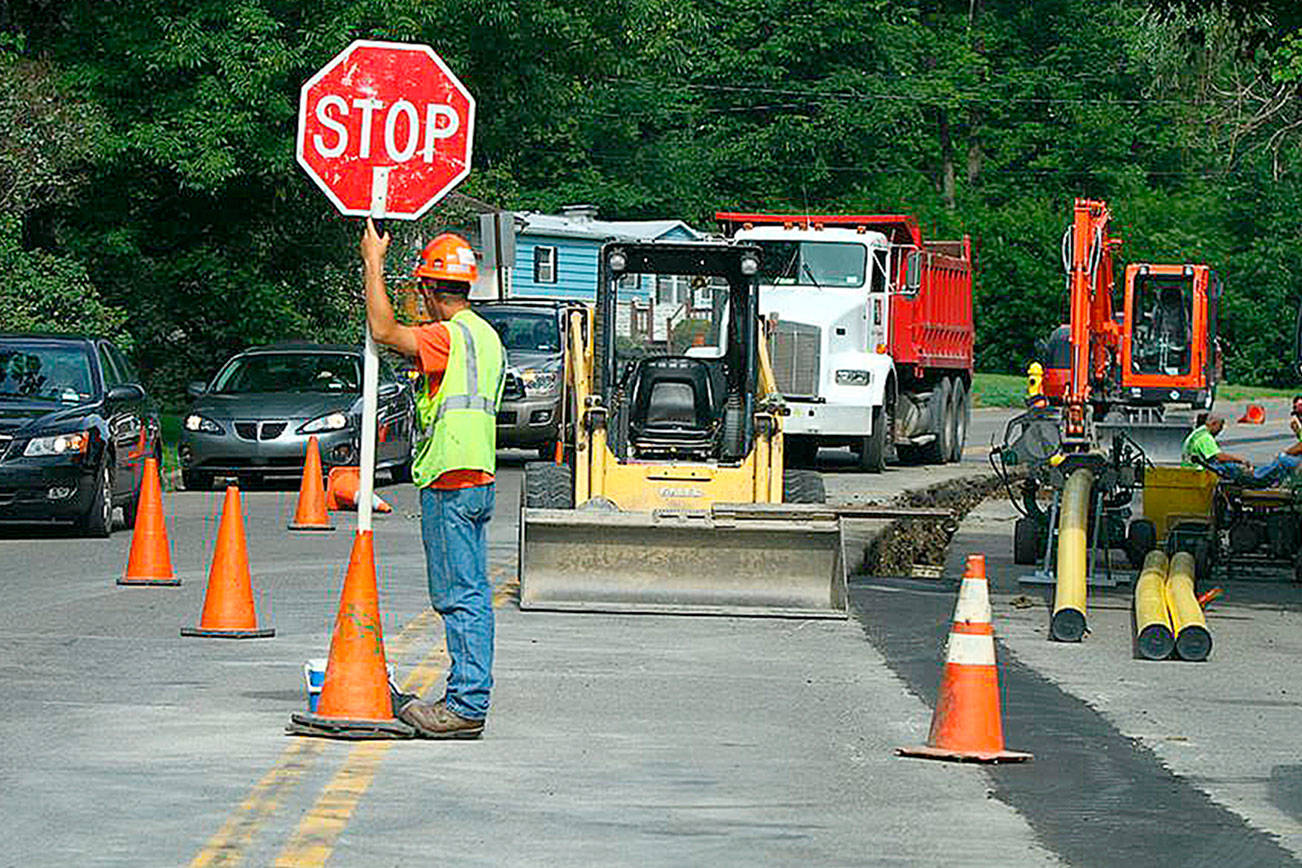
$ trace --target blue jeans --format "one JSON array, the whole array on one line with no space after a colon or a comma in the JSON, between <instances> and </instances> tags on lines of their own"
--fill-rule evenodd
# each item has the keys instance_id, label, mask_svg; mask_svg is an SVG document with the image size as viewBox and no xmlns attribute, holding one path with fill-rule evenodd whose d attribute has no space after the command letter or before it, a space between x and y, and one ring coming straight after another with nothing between
<instances>
[{"instance_id":1,"label":"blue jeans","mask_svg":"<svg viewBox=\"0 0 1302 868\"><path fill-rule=\"evenodd\" d=\"M492 684L492 666L494 650L494 616L492 590L488 579L486 528L495 507L495 484L447 491L428 487L421 489L422 533L426 554L429 593L432 607L441 615L445 626L446 647L451 660L445 696L447 707L462 717L481 721L487 715Z\"/></svg>"},{"instance_id":2,"label":"blue jeans","mask_svg":"<svg viewBox=\"0 0 1302 868\"><path fill-rule=\"evenodd\" d=\"M1286 453L1280 453L1273 461L1254 470L1253 475L1255 480L1265 480L1272 484L1277 483L1287 478L1290 473L1302 464L1302 456L1290 455Z\"/></svg>"}]
</instances>

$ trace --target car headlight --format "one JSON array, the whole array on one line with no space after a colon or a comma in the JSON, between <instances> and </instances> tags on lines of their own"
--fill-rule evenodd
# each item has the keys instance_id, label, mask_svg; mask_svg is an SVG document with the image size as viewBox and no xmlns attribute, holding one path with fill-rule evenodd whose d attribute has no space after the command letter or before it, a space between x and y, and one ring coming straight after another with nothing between
<instances>
[{"instance_id":1,"label":"car headlight","mask_svg":"<svg viewBox=\"0 0 1302 868\"><path fill-rule=\"evenodd\" d=\"M870 385L871 380L871 372L864 370L837 370L835 376L837 385L864 386Z\"/></svg>"},{"instance_id":2,"label":"car headlight","mask_svg":"<svg viewBox=\"0 0 1302 868\"><path fill-rule=\"evenodd\" d=\"M532 396L538 396L556 393L560 383L560 374L558 370L524 369L520 374L520 378L524 386L526 394Z\"/></svg>"},{"instance_id":3,"label":"car headlight","mask_svg":"<svg viewBox=\"0 0 1302 868\"><path fill-rule=\"evenodd\" d=\"M348 417L342 412L336 411L321 416L311 420L300 427L297 432L307 434L344 429L348 424Z\"/></svg>"},{"instance_id":4,"label":"car headlight","mask_svg":"<svg viewBox=\"0 0 1302 868\"><path fill-rule=\"evenodd\" d=\"M24 456L38 456L84 454L87 450L89 443L89 433L84 431L59 435L34 438L29 441L24 451Z\"/></svg>"},{"instance_id":5,"label":"car headlight","mask_svg":"<svg viewBox=\"0 0 1302 868\"><path fill-rule=\"evenodd\" d=\"M220 435L225 433L225 430L217 423L212 420L198 414L189 414L184 421L184 427L188 430Z\"/></svg>"}]
</instances>

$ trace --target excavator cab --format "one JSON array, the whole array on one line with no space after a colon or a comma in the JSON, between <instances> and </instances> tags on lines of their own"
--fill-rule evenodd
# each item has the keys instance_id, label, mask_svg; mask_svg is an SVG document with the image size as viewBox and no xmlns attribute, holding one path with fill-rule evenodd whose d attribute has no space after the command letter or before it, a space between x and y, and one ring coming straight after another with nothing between
<instances>
[{"instance_id":1,"label":"excavator cab","mask_svg":"<svg viewBox=\"0 0 1302 868\"><path fill-rule=\"evenodd\" d=\"M772 373L758 315L760 248L742 243L609 243L602 247L592 340L583 328L571 328L565 368L567 392L577 420L564 462L527 464L521 519L520 552L521 608L554 610L846 617L846 589L838 512L826 507L821 477L815 471L785 469L781 420L786 410Z\"/></svg>"},{"instance_id":2,"label":"excavator cab","mask_svg":"<svg viewBox=\"0 0 1302 868\"><path fill-rule=\"evenodd\" d=\"M1215 346L1220 280L1206 265L1173 265L1131 264L1126 270L1120 370L1120 384L1125 400L1136 405L1186 404L1193 409L1208 409L1216 383Z\"/></svg>"}]
</instances>

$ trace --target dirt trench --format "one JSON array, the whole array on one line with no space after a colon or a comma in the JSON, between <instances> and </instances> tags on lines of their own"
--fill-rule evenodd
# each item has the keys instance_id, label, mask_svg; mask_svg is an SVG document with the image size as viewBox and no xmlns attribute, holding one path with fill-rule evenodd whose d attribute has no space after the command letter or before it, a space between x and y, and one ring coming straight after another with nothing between
<instances>
[{"instance_id":1,"label":"dirt trench","mask_svg":"<svg viewBox=\"0 0 1302 868\"><path fill-rule=\"evenodd\" d=\"M890 504L901 507L950 509L954 516L949 519L902 519L891 522L876 535L865 551L864 571L871 576L909 576L916 565L939 568L944 566L946 551L963 518L974 508L991 496L1006 496L1005 490L997 476L987 474L942 482L922 490L906 492L892 500Z\"/></svg>"}]
</instances>

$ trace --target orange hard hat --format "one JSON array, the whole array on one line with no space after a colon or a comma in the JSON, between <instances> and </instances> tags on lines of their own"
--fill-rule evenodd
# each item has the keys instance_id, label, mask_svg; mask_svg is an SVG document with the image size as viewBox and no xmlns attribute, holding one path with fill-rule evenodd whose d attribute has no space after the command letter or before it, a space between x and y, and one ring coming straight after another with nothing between
<instances>
[{"instance_id":1,"label":"orange hard hat","mask_svg":"<svg viewBox=\"0 0 1302 868\"><path fill-rule=\"evenodd\" d=\"M415 277L471 283L477 279L477 270L475 253L466 240L453 233L443 233L428 243L422 252L422 264L414 271Z\"/></svg>"}]
</instances>

